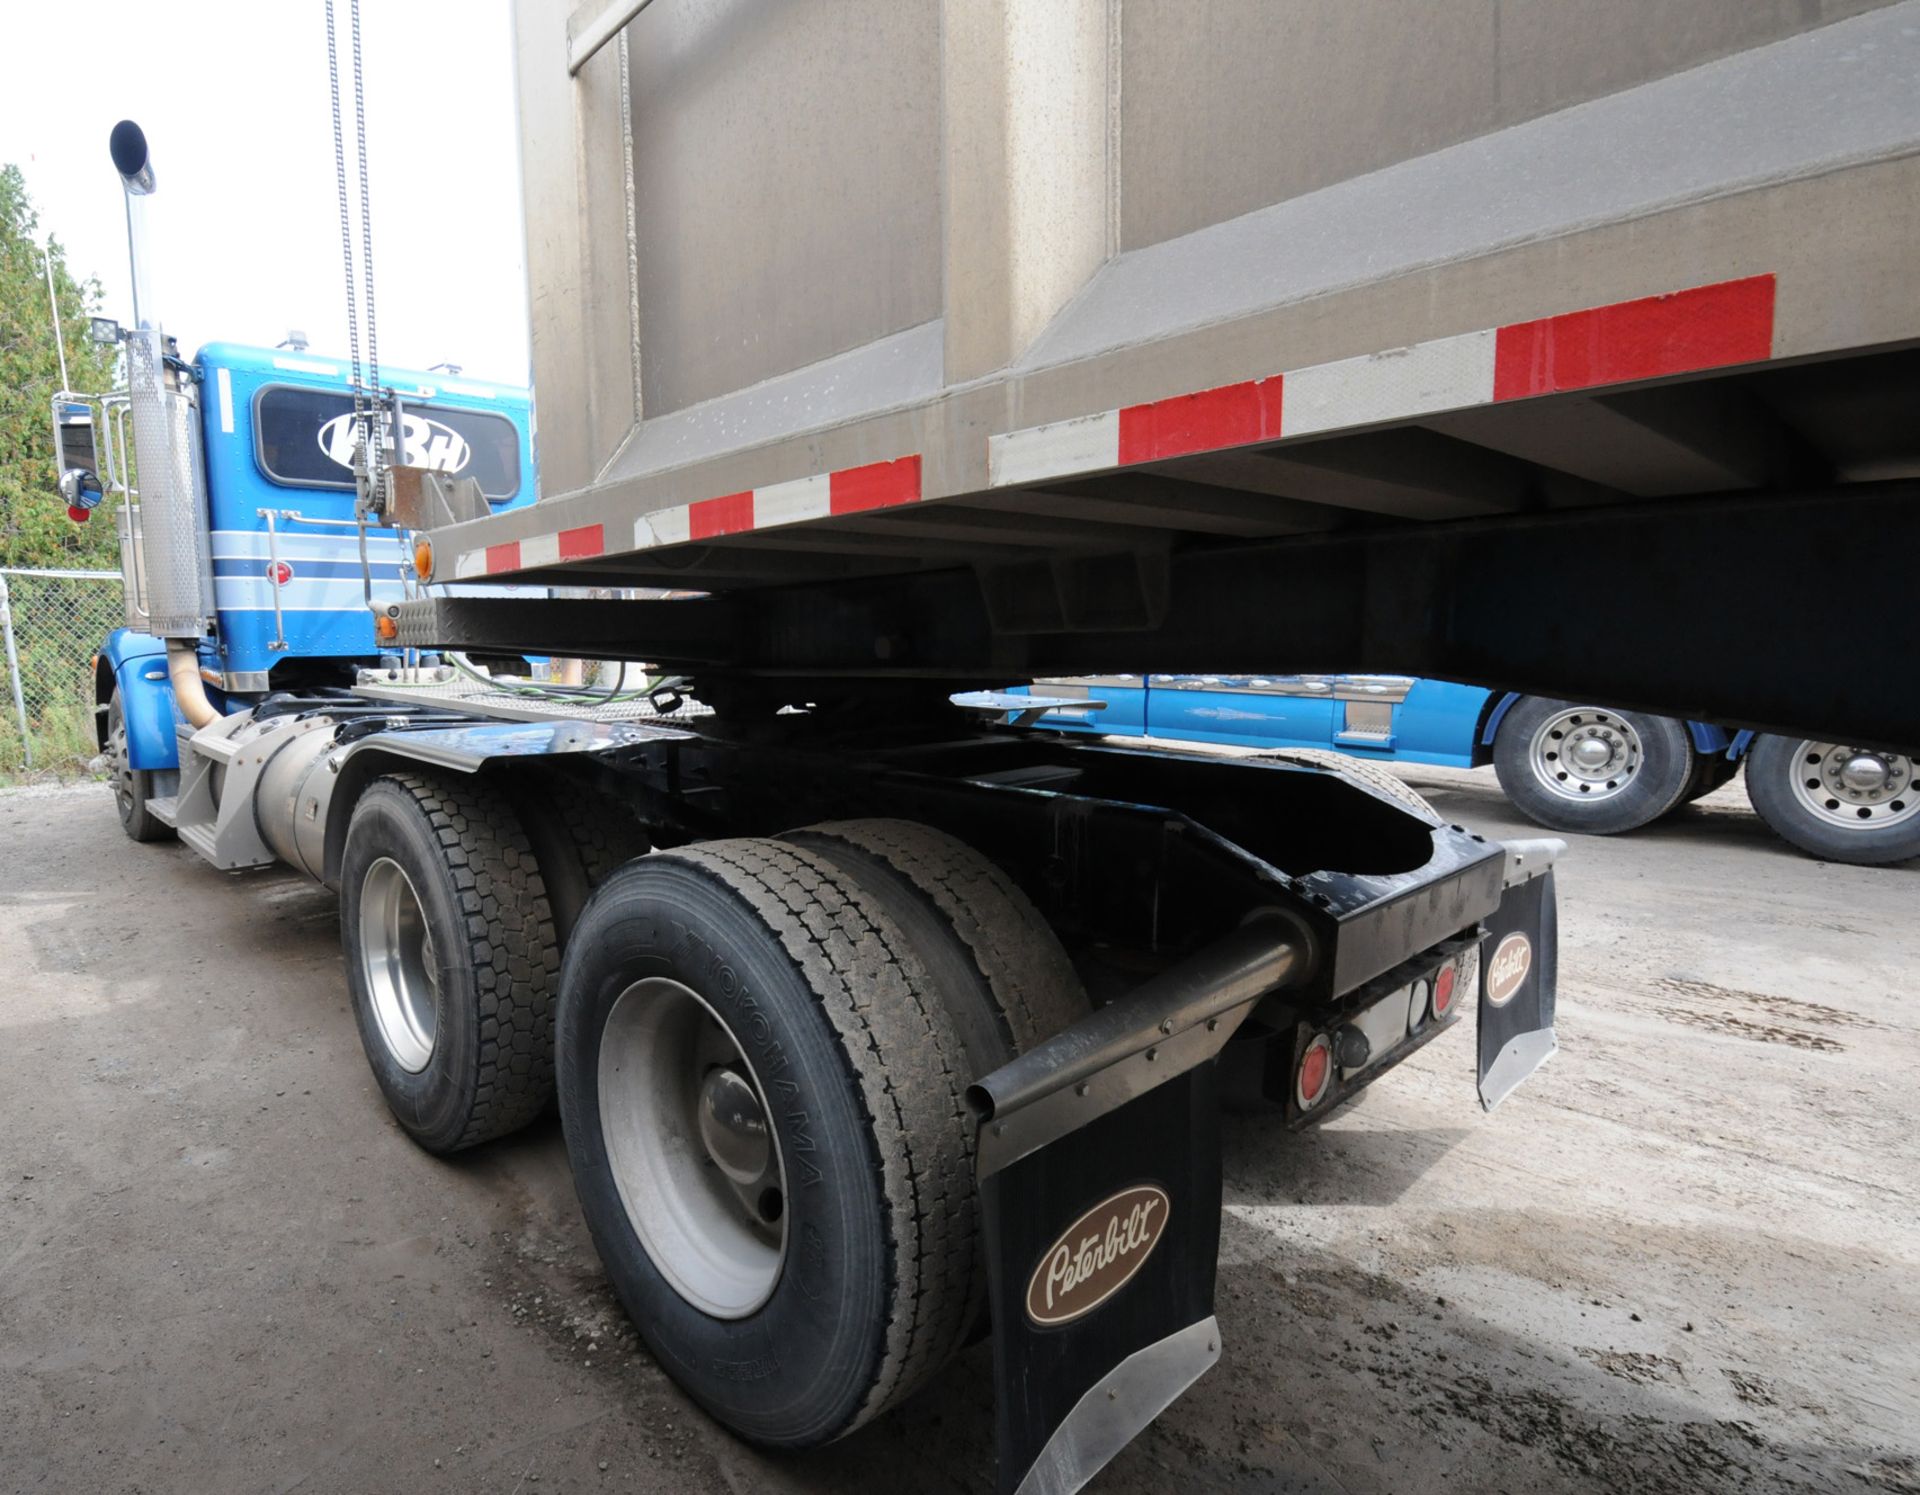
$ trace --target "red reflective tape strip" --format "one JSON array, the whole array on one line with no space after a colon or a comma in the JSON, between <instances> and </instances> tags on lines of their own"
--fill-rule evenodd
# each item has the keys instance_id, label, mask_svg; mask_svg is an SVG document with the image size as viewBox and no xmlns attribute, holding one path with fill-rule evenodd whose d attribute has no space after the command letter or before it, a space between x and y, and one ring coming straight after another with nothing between
<instances>
[{"instance_id":1,"label":"red reflective tape strip","mask_svg":"<svg viewBox=\"0 0 1920 1495\"><path fill-rule=\"evenodd\" d=\"M831 472L830 477L829 504L831 515L841 515L918 501L921 490L921 458L918 454L894 460Z\"/></svg>"},{"instance_id":2,"label":"red reflective tape strip","mask_svg":"<svg viewBox=\"0 0 1920 1495\"><path fill-rule=\"evenodd\" d=\"M511 571L520 569L520 546L518 541L486 546L486 570L489 574Z\"/></svg>"},{"instance_id":3,"label":"red reflective tape strip","mask_svg":"<svg viewBox=\"0 0 1920 1495\"><path fill-rule=\"evenodd\" d=\"M754 523L753 492L746 491L691 503L688 512L689 539L698 540L752 530Z\"/></svg>"},{"instance_id":4,"label":"red reflective tape strip","mask_svg":"<svg viewBox=\"0 0 1920 1495\"><path fill-rule=\"evenodd\" d=\"M1281 435L1283 375L1266 378L1122 408L1119 413L1118 461L1125 465L1276 439Z\"/></svg>"},{"instance_id":5,"label":"red reflective tape strip","mask_svg":"<svg viewBox=\"0 0 1920 1495\"><path fill-rule=\"evenodd\" d=\"M1768 274L1501 327L1497 333L1493 399L1497 401L1645 379L1684 372L1764 360L1772 355L1776 278Z\"/></svg>"},{"instance_id":6,"label":"red reflective tape strip","mask_svg":"<svg viewBox=\"0 0 1920 1495\"><path fill-rule=\"evenodd\" d=\"M605 551L603 526L596 524L561 531L558 536L559 558L564 561L597 557L603 555Z\"/></svg>"}]
</instances>

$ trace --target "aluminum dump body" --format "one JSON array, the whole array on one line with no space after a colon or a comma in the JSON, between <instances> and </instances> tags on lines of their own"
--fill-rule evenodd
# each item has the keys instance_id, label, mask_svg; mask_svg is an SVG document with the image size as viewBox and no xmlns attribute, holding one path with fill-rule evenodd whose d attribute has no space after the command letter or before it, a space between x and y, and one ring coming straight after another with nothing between
<instances>
[{"instance_id":1,"label":"aluminum dump body","mask_svg":"<svg viewBox=\"0 0 1920 1495\"><path fill-rule=\"evenodd\" d=\"M855 0L786 6L658 0L569 76L568 15L617 7L520 0L516 22L543 507L459 537L461 551L595 526L617 569L726 584L926 563L1033 547L1297 533L1358 512L1425 520L1497 513L1525 500L1555 504L1753 486L1777 447L1751 400L1702 395L1669 421L1579 398L1510 411L1513 397L1864 351L1920 336L1910 247L1920 236L1920 5L1727 1L1594 7L1571 0L1313 3L1309 0ZM1758 390L1839 468L1912 468L1912 431L1823 429L1831 380L1807 373ZM1148 503L1132 484L1077 501L1030 487L1197 449L1230 449L1170 470L1202 487ZM1283 385L1128 418L1130 408L1278 376ZM1724 289L1570 322L1542 320L1707 286ZM1384 444L1330 441L1327 433L1392 422L1404 430ZM863 517L773 537L762 532L857 510ZM1910 390L1910 361L1883 371Z\"/></svg>"},{"instance_id":2,"label":"aluminum dump body","mask_svg":"<svg viewBox=\"0 0 1920 1495\"><path fill-rule=\"evenodd\" d=\"M515 21L542 501L435 536L441 574L733 590L966 568L981 574L1092 553L1156 557L1438 522L1524 523L1569 512L1910 479L1920 472L1920 294L1912 269L1920 206L1920 0L1590 5L1580 0L1209 0L857 0L772 6L725 0L630 2L518 0ZM1264 658L1255 668L1435 668L1436 659ZM1180 661L1073 658L1068 668L1229 668L1187 651Z\"/></svg>"}]
</instances>

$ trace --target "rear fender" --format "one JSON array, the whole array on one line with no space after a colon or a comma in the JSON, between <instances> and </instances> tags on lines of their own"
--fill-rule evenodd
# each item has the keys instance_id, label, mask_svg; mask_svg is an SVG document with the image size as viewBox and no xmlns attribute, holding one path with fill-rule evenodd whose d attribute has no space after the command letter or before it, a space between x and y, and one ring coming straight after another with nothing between
<instances>
[{"instance_id":1,"label":"rear fender","mask_svg":"<svg viewBox=\"0 0 1920 1495\"><path fill-rule=\"evenodd\" d=\"M664 739L692 740L695 734L672 728L631 723L601 723L574 719L534 722L491 720L393 728L357 738L329 756L305 790L324 801L317 812L325 821L324 882L337 888L349 821L360 794L373 779L397 772L425 772L441 776L474 774L485 768L498 775L512 775L516 764L548 760L564 754L604 754Z\"/></svg>"},{"instance_id":2,"label":"rear fender","mask_svg":"<svg viewBox=\"0 0 1920 1495\"><path fill-rule=\"evenodd\" d=\"M1522 697L1517 691L1489 696L1476 737L1474 753L1474 765L1479 766L1492 762L1492 746L1504 716Z\"/></svg>"}]
</instances>

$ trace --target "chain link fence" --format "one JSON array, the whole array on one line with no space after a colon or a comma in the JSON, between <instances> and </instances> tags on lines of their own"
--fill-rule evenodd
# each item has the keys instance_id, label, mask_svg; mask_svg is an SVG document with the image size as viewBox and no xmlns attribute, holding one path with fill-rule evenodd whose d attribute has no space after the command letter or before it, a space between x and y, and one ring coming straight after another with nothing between
<instances>
[{"instance_id":1,"label":"chain link fence","mask_svg":"<svg viewBox=\"0 0 1920 1495\"><path fill-rule=\"evenodd\" d=\"M84 772L99 752L94 726L95 702L90 662L108 632L126 621L120 572L0 568L0 673L0 779L35 773L70 775Z\"/></svg>"}]
</instances>

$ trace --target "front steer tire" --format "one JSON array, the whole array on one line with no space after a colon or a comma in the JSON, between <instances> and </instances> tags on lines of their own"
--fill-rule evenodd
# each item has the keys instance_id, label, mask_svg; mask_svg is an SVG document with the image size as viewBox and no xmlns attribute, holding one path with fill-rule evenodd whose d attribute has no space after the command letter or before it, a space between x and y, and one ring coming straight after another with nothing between
<instances>
[{"instance_id":1,"label":"front steer tire","mask_svg":"<svg viewBox=\"0 0 1920 1495\"><path fill-rule=\"evenodd\" d=\"M116 801L116 807L126 835L137 843L151 843L174 838L174 829L155 816L149 806L154 778L150 771L132 768L130 761L130 748L121 693L116 686L111 697L107 719L107 748L105 753Z\"/></svg>"},{"instance_id":2,"label":"front steer tire","mask_svg":"<svg viewBox=\"0 0 1920 1495\"><path fill-rule=\"evenodd\" d=\"M341 924L355 1017L376 1082L400 1126L430 1153L450 1153L505 1135L541 1115L553 1095L553 1002L560 957L547 895L528 839L505 799L483 782L400 774L374 780L361 795L350 820L341 869ZM406 990L417 997L411 1008L398 1007L395 995Z\"/></svg>"},{"instance_id":3,"label":"front steer tire","mask_svg":"<svg viewBox=\"0 0 1920 1495\"><path fill-rule=\"evenodd\" d=\"M593 896L575 929L564 966L557 1048L561 1117L583 1213L618 1296L661 1364L715 1419L756 1444L788 1450L815 1446L850 1432L911 1392L944 1364L969 1330L977 1231L963 1049L907 938L876 900L828 858L780 841L732 839L652 855L615 871ZM783 1235L761 1296L706 1308L674 1284L700 1277L704 1266L682 1222L714 1220L712 1179L695 1116L682 1117L645 1097L702 1083L659 1072L649 1047L622 1046L621 1016L626 1004L692 1000L730 1030L784 1172ZM649 1205L629 1213L628 1196Z\"/></svg>"}]
</instances>

